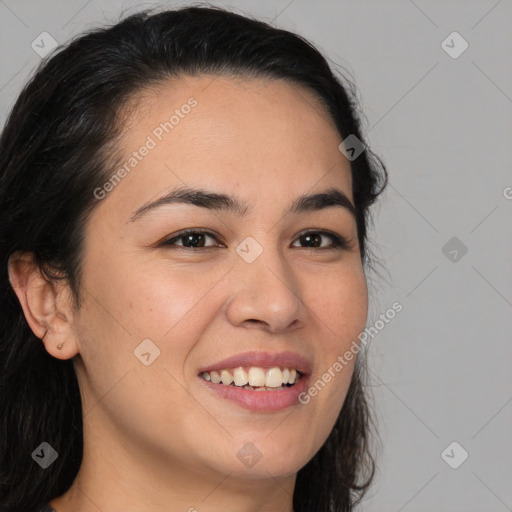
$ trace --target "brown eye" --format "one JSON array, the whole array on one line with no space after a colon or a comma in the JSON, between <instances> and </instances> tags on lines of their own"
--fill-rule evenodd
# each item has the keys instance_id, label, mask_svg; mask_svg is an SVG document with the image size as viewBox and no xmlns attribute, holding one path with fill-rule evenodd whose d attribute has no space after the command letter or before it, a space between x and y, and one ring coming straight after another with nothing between
<instances>
[{"instance_id":1,"label":"brown eye","mask_svg":"<svg viewBox=\"0 0 512 512\"><path fill-rule=\"evenodd\" d=\"M173 245L190 249L198 248L199 249L211 247L215 247L215 245L206 245L206 240L209 238L216 240L216 239L212 234L202 231L187 230L169 239L162 243L163 246L173 246Z\"/></svg>"},{"instance_id":2,"label":"brown eye","mask_svg":"<svg viewBox=\"0 0 512 512\"><path fill-rule=\"evenodd\" d=\"M323 231L311 231L300 234L297 240L304 244L303 247L323 250L328 249L347 249L349 245L345 238L335 234L335 233ZM322 246L323 238L325 237L330 239L331 243L326 246Z\"/></svg>"}]
</instances>

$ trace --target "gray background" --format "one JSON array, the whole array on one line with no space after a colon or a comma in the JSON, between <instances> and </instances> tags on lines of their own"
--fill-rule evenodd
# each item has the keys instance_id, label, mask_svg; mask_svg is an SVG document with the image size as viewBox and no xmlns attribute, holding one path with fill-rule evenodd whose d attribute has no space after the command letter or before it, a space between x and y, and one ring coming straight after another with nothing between
<instances>
[{"instance_id":1,"label":"gray background","mask_svg":"<svg viewBox=\"0 0 512 512\"><path fill-rule=\"evenodd\" d=\"M397 300L404 309L373 338L370 348L371 377L383 447L377 478L368 496L358 510L370 512L471 511L501 512L512 509L512 278L511 200L504 193L512 184L511 162L512 110L512 4L511 0L447 1L335 1L278 0L214 2L253 15L306 36L337 65L341 65L354 75L367 121L366 128L372 148L384 158L390 173L390 185L374 211L373 248L384 265L380 276L370 276L371 308L368 322L370 326ZM129 11L158 4L111 0L37 2L5 0L0 1L0 122L2 126L19 89L41 59L30 45L44 30L61 44L84 29L117 19L123 8ZM441 45L454 30L470 45L459 57L453 59ZM455 470L440 455L454 440L459 444L444 458L457 466L465 449L470 456ZM452 37L446 40L452 53L460 51L462 42ZM451 237L457 237L456 241L442 250Z\"/></svg>"}]
</instances>

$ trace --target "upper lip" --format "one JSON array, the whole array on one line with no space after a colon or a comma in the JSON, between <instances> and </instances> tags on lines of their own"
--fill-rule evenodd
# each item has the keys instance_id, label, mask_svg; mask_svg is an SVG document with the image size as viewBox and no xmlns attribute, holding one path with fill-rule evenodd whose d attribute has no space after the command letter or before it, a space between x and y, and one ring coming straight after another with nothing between
<instances>
[{"instance_id":1,"label":"upper lip","mask_svg":"<svg viewBox=\"0 0 512 512\"><path fill-rule=\"evenodd\" d=\"M200 369L198 373L240 367L260 367L264 368L283 367L294 368L304 374L311 374L311 364L309 360L297 353L290 351L286 351L277 353L273 353L261 351L251 351L235 355L208 365Z\"/></svg>"}]
</instances>

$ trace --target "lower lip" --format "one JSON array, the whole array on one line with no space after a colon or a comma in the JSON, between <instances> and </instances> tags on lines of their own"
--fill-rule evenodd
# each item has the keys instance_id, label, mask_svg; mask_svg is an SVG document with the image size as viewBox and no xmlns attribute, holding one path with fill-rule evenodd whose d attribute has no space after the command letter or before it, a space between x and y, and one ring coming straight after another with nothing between
<instances>
[{"instance_id":1,"label":"lower lip","mask_svg":"<svg viewBox=\"0 0 512 512\"><path fill-rule=\"evenodd\" d=\"M307 387L307 382L310 376L302 375L299 381L292 386L283 388L276 391L256 391L230 385L216 384L199 377L204 384L211 390L219 396L232 401L244 408L255 411L262 412L271 412L285 409L299 403L298 397Z\"/></svg>"}]
</instances>

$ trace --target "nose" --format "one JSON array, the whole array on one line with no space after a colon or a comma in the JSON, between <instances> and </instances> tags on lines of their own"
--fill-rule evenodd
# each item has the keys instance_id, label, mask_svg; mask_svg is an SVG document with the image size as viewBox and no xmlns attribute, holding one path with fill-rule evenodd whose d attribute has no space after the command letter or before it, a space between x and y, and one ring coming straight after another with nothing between
<instances>
[{"instance_id":1,"label":"nose","mask_svg":"<svg viewBox=\"0 0 512 512\"><path fill-rule=\"evenodd\" d=\"M226 306L226 314L231 324L238 327L255 328L263 329L270 333L278 333L299 328L306 324L308 313L307 309L300 296L300 287L292 268L286 263L277 250L271 250L267 248L262 253L254 262L248 263L241 258L230 273L231 284L230 288L231 294Z\"/></svg>"}]
</instances>

